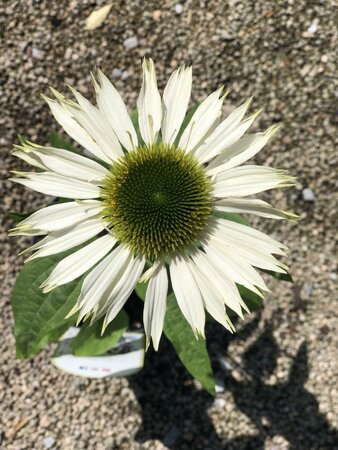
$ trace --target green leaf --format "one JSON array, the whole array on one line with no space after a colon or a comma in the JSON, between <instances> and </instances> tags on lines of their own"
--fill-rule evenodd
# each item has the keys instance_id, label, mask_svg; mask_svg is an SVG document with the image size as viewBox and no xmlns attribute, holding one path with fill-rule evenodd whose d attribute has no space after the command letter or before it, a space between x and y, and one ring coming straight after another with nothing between
<instances>
[{"instance_id":1,"label":"green leaf","mask_svg":"<svg viewBox=\"0 0 338 450\"><path fill-rule=\"evenodd\" d=\"M75 153L79 154L81 153L79 149L77 148L70 142L61 135L54 130L52 130L50 134L49 140L52 147L54 147L68 150Z\"/></svg>"},{"instance_id":2,"label":"green leaf","mask_svg":"<svg viewBox=\"0 0 338 450\"><path fill-rule=\"evenodd\" d=\"M248 307L250 311L254 311L258 310L262 307L263 303L263 299L258 295L245 287L237 284L237 287L239 291L241 297L245 303Z\"/></svg>"},{"instance_id":3,"label":"green leaf","mask_svg":"<svg viewBox=\"0 0 338 450\"><path fill-rule=\"evenodd\" d=\"M59 261L69 254L81 247L78 247L69 251L47 257L38 258L26 263L17 278L13 291L12 305L14 317L14 333L16 340L16 349L17 357L22 358L30 357L34 355L50 342L58 339L76 320L76 315L75 315L66 320L65 317L74 305L78 297L84 276L78 279L59 287L48 293L44 294L39 287L46 279Z\"/></svg>"},{"instance_id":4,"label":"green leaf","mask_svg":"<svg viewBox=\"0 0 338 450\"><path fill-rule=\"evenodd\" d=\"M127 313L123 310L121 310L114 320L109 324L102 335L101 334L103 319L100 320L91 325L81 327L79 334L72 340L72 351L77 356L97 356L105 353L117 344L123 334L128 329L129 319Z\"/></svg>"},{"instance_id":5,"label":"green leaf","mask_svg":"<svg viewBox=\"0 0 338 450\"><path fill-rule=\"evenodd\" d=\"M281 273L267 270L261 269L261 271L270 275L279 280L285 281L293 283L293 281L292 277L290 273Z\"/></svg>"},{"instance_id":6,"label":"green leaf","mask_svg":"<svg viewBox=\"0 0 338 450\"><path fill-rule=\"evenodd\" d=\"M202 338L196 339L190 326L183 316L177 303L174 293L170 293L167 299L167 307L164 325L164 333L173 345L182 363L193 377L200 382L203 386L211 395L215 396L215 383L210 361L206 345L206 341Z\"/></svg>"},{"instance_id":7,"label":"green leaf","mask_svg":"<svg viewBox=\"0 0 338 450\"><path fill-rule=\"evenodd\" d=\"M239 214L233 213L229 213L216 210L214 210L212 214L213 214L213 216L228 220L229 220L248 226L250 226L249 222Z\"/></svg>"}]
</instances>

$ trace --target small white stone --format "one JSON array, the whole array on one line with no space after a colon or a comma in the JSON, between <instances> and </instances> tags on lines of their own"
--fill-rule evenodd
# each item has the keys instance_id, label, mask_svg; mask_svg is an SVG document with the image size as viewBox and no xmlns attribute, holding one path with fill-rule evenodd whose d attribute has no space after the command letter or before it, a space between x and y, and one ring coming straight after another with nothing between
<instances>
[{"instance_id":1,"label":"small white stone","mask_svg":"<svg viewBox=\"0 0 338 450\"><path fill-rule=\"evenodd\" d=\"M43 444L46 449L49 449L53 447L55 443L55 439L51 436L50 436L43 438Z\"/></svg>"},{"instance_id":2,"label":"small white stone","mask_svg":"<svg viewBox=\"0 0 338 450\"><path fill-rule=\"evenodd\" d=\"M122 77L121 76L122 74L122 70L118 69L119 68L114 68L112 72L112 76L116 78Z\"/></svg>"},{"instance_id":3,"label":"small white stone","mask_svg":"<svg viewBox=\"0 0 338 450\"><path fill-rule=\"evenodd\" d=\"M176 4L174 8L176 13L177 14L179 15L183 13L183 9L184 9L182 5L183 4L178 4L180 3Z\"/></svg>"},{"instance_id":4,"label":"small white stone","mask_svg":"<svg viewBox=\"0 0 338 450\"><path fill-rule=\"evenodd\" d=\"M135 36L133 36L126 39L125 39L123 43L125 48L129 50L137 47L138 45L138 38Z\"/></svg>"},{"instance_id":5,"label":"small white stone","mask_svg":"<svg viewBox=\"0 0 338 450\"><path fill-rule=\"evenodd\" d=\"M72 54L72 48L68 47L65 52L64 57L67 60L71 58Z\"/></svg>"},{"instance_id":6,"label":"small white stone","mask_svg":"<svg viewBox=\"0 0 338 450\"><path fill-rule=\"evenodd\" d=\"M318 23L315 21L308 27L307 32L310 34L315 34L318 29Z\"/></svg>"},{"instance_id":7,"label":"small white stone","mask_svg":"<svg viewBox=\"0 0 338 450\"><path fill-rule=\"evenodd\" d=\"M221 393L225 391L225 386L223 381L219 379L216 379L215 385L215 389L216 393Z\"/></svg>"},{"instance_id":8,"label":"small white stone","mask_svg":"<svg viewBox=\"0 0 338 450\"><path fill-rule=\"evenodd\" d=\"M127 71L123 71L121 74L121 79L124 80L128 79L130 77L130 73Z\"/></svg>"},{"instance_id":9,"label":"small white stone","mask_svg":"<svg viewBox=\"0 0 338 450\"><path fill-rule=\"evenodd\" d=\"M303 200L307 202L314 202L315 198L314 192L309 188L304 188L302 191Z\"/></svg>"},{"instance_id":10,"label":"small white stone","mask_svg":"<svg viewBox=\"0 0 338 450\"><path fill-rule=\"evenodd\" d=\"M159 21L162 13L161 10L156 10L154 11L153 12L153 18L155 21Z\"/></svg>"},{"instance_id":11,"label":"small white stone","mask_svg":"<svg viewBox=\"0 0 338 450\"><path fill-rule=\"evenodd\" d=\"M221 368L224 372L228 372L232 370L233 368L232 364L227 359L220 357L219 360L218 359Z\"/></svg>"},{"instance_id":12,"label":"small white stone","mask_svg":"<svg viewBox=\"0 0 338 450\"><path fill-rule=\"evenodd\" d=\"M32 47L32 57L36 59L39 59L40 60L44 58L44 52L35 47Z\"/></svg>"},{"instance_id":13,"label":"small white stone","mask_svg":"<svg viewBox=\"0 0 338 450\"><path fill-rule=\"evenodd\" d=\"M213 407L219 409L220 409L224 408L226 404L226 400L223 398L216 398L213 403Z\"/></svg>"}]
</instances>

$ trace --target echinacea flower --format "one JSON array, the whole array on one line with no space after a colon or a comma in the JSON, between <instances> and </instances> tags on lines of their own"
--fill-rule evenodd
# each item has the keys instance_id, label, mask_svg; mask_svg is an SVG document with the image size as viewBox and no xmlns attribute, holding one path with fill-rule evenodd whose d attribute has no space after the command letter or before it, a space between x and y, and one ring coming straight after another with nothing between
<instances>
[{"instance_id":1,"label":"echinacea flower","mask_svg":"<svg viewBox=\"0 0 338 450\"><path fill-rule=\"evenodd\" d=\"M63 149L41 146L26 142L16 148L13 154L41 170L37 172L16 172L15 181L44 194L74 200L49 206L34 213L17 225L11 234L47 235L25 251L37 250L29 259L47 256L86 244L59 262L42 286L44 293L75 279L88 271L75 306L71 312L78 312L79 321L89 316L94 320L104 316L104 326L114 319L139 281L148 282L144 308L144 325L147 338L151 337L157 350L162 331L168 290L171 285L182 313L196 335L204 335L205 311L232 332L233 326L228 315L229 309L241 316L247 308L240 295L236 285L240 284L259 295L268 290L257 268L284 273L286 267L272 255L285 255L285 246L265 234L250 227L221 217L217 212L246 213L277 219L287 218L290 214L275 209L265 202L249 196L266 190L289 185L292 179L282 170L254 165L241 165L261 150L278 128L274 125L264 132L244 135L259 113L243 118L250 104L249 99L222 121L221 112L225 95L222 88L209 95L196 109L184 131L180 132L189 104L192 82L192 68L181 67L172 74L161 97L158 90L153 60L145 60L143 64L143 82L137 103L140 138L138 136L121 96L105 75L100 70L94 84L97 100L97 108L71 87L75 100L70 100L52 89L55 99L46 98L54 117L67 133L94 157L90 158Z\"/></svg>"}]
</instances>

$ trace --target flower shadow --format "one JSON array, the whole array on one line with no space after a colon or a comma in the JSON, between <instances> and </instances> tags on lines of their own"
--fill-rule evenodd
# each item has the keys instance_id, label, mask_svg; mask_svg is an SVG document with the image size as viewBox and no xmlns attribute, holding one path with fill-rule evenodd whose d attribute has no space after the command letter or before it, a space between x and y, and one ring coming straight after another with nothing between
<instances>
[{"instance_id":1,"label":"flower shadow","mask_svg":"<svg viewBox=\"0 0 338 450\"><path fill-rule=\"evenodd\" d=\"M160 349L156 354L151 350L146 356L145 365L142 371L128 380L137 398L142 410L142 426L136 436L136 440L140 443L150 440L159 440L168 448L174 450L192 449L201 450L209 449L216 450L222 450L223 446L207 413L208 408L212 405L214 399L203 390L197 389L189 374L182 365L168 341L162 338Z\"/></svg>"},{"instance_id":2,"label":"flower shadow","mask_svg":"<svg viewBox=\"0 0 338 450\"><path fill-rule=\"evenodd\" d=\"M260 322L260 314L256 315L241 331L232 336L211 324L208 331L211 355L217 377L224 385L226 391L231 392L236 406L241 412L246 415L257 431L254 435L242 434L231 440L221 439L217 434L207 411L215 400L202 390L197 389L190 376L182 366L168 341L163 338L158 354L148 353L143 371L130 378L130 383L142 409L143 425L135 437L139 443L156 439L172 450L196 449L211 450L264 450L267 441L277 436L287 441L289 450L331 450L338 447L338 431L332 428L323 414L319 413L319 405L315 396L304 387L309 375L309 367L306 341L302 342L292 363L287 381L270 383L265 382L266 377L278 373L277 360L280 351L274 338L272 324L266 324L263 330L252 344L248 347L243 356L241 365L236 369L243 375L239 378L234 376L234 367L220 370L220 355L231 363L231 357L227 350L231 341L242 342L252 337Z\"/></svg>"},{"instance_id":3,"label":"flower shadow","mask_svg":"<svg viewBox=\"0 0 338 450\"><path fill-rule=\"evenodd\" d=\"M223 448L227 450L264 450L266 439L271 439L277 436L287 441L289 450L311 449L331 450L338 447L338 431L332 428L324 415L319 412L319 404L315 396L304 387L309 375L309 368L307 346L306 341L301 342L296 355L292 362L287 381L270 383L264 382L264 377L274 374L277 369L277 357L280 352L273 335L273 328L271 324L266 324L264 329L257 339L248 348L243 355L242 362L243 379L239 382L230 371L226 375L226 389L231 391L237 408L249 418L257 430L257 434L253 436L240 436L226 443ZM248 327L253 326L249 322ZM244 329L243 334L248 330ZM239 339L244 337L239 335Z\"/></svg>"}]
</instances>

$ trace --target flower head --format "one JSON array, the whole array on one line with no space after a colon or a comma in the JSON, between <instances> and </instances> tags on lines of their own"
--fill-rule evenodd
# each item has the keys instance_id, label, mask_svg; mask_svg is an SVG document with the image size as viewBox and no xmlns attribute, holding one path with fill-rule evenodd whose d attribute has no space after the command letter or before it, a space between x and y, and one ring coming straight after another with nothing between
<instances>
[{"instance_id":1,"label":"flower head","mask_svg":"<svg viewBox=\"0 0 338 450\"><path fill-rule=\"evenodd\" d=\"M97 99L97 107L88 102L80 93L71 88L76 101L70 100L52 89L55 99L46 98L54 117L67 133L94 157L90 158L63 149L44 147L27 142L17 147L14 154L41 170L33 173L18 172L15 181L45 194L74 200L46 207L34 213L17 225L11 234L46 235L26 251L36 251L29 259L50 255L86 244L58 263L41 288L47 292L88 272L84 280L79 297L71 313L78 312L80 321L90 315L93 321L104 316L105 326L114 319L139 281L148 283L144 309L145 331L157 350L162 331L165 314L169 280L183 314L196 335L204 335L205 310L230 331L234 329L228 315L228 308L241 316L246 307L235 284L242 285L261 296L268 289L256 268L284 272L286 267L272 255L284 255L285 246L255 229L220 217L216 212L249 213L268 218L283 219L290 215L250 196L269 189L288 185L292 179L284 171L253 165L241 165L259 151L278 128L274 126L261 133L245 134L258 113L244 118L251 100L243 104L222 121L221 113L224 96L222 88L208 96L196 109L185 129L181 131L190 98L192 79L191 68L181 67L172 74L161 97L158 90L153 60L145 60L143 64L143 81L137 104L140 139L137 134L122 98L106 76L100 70L94 82Z\"/></svg>"}]
</instances>

